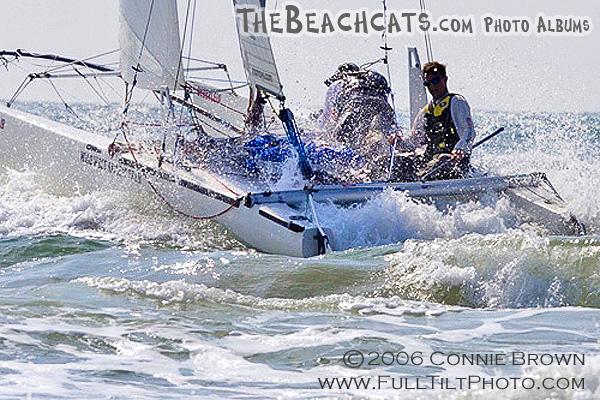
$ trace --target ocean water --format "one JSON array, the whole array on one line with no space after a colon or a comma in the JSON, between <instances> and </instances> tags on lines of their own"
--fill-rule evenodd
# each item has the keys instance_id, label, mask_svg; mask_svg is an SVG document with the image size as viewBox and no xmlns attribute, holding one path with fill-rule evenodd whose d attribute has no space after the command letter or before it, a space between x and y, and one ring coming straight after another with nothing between
<instances>
[{"instance_id":1,"label":"ocean water","mask_svg":"<svg viewBox=\"0 0 600 400\"><path fill-rule=\"evenodd\" d=\"M318 207L323 219L337 230L349 250L307 260L262 254L244 246L214 222L195 222L175 214L152 195L132 194L105 188L83 193L67 190L64 183L46 180L40 173L8 168L0 161L0 399L330 399L491 399L600 399L600 213L597 190L600 185L600 114L526 114L477 112L476 117L479 132L505 125L507 133L478 150L473 163L499 173L545 171L567 202L570 210L589 228L590 235L583 238L549 237L514 220L507 202L463 205L449 214L409 202L401 193L385 193L359 209L345 210L325 205ZM111 128L111 109L80 105L83 122L50 103L19 105L37 113L96 129ZM499 354L504 362L470 365L468 356ZM356 387L356 378L370 379L364 387Z\"/></svg>"}]
</instances>

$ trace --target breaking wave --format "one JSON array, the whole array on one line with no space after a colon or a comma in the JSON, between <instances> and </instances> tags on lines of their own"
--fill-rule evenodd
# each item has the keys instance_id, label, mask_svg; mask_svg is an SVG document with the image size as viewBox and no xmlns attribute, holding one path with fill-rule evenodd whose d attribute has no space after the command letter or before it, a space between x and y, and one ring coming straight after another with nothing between
<instances>
[{"instance_id":1,"label":"breaking wave","mask_svg":"<svg viewBox=\"0 0 600 400\"><path fill-rule=\"evenodd\" d=\"M117 190L103 189L90 193L64 193L64 189L40 174L26 171L22 172L6 169L0 177L0 234L11 237L62 234L138 244L149 243L195 249L235 248L241 246L216 224L208 222L196 222L174 214L159 201L150 195L130 194Z\"/></svg>"},{"instance_id":2,"label":"breaking wave","mask_svg":"<svg viewBox=\"0 0 600 400\"><path fill-rule=\"evenodd\" d=\"M598 276L600 261L600 238L547 238L512 230L510 233L494 235L470 235L457 239L446 240L438 239L426 242L412 240L405 243L401 251L385 256L391 266L381 275L385 283L375 292L379 295L396 295L404 298L481 308L510 308L576 306L600 308L600 280Z\"/></svg>"}]
</instances>

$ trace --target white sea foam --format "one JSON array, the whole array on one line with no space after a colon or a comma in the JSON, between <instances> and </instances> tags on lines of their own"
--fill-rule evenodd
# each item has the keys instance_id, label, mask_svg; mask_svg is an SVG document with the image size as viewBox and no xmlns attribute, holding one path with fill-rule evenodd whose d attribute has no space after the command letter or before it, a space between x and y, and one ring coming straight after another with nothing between
<instances>
[{"instance_id":1,"label":"white sea foam","mask_svg":"<svg viewBox=\"0 0 600 400\"><path fill-rule=\"evenodd\" d=\"M517 222L507 200L502 198L497 201L493 199L481 202L472 202L461 204L449 211L440 211L434 205L416 202L401 192L389 190L369 200L366 204L349 208L341 208L333 205L321 204L317 208L323 225L331 228L337 234L332 237L337 247L346 248L394 243L410 239L456 238L469 233L496 233L505 232Z\"/></svg>"},{"instance_id":2,"label":"white sea foam","mask_svg":"<svg viewBox=\"0 0 600 400\"><path fill-rule=\"evenodd\" d=\"M206 301L222 304L236 305L269 310L283 310L308 311L315 310L328 311L343 311L366 315L379 314L423 316L430 316L439 315L447 310L458 311L461 309L416 301L408 301L397 297L373 298L343 294L309 297L301 299L277 298L263 298L250 295L245 295L229 289L221 289L200 284L195 284L180 280L169 281L160 283L146 280L139 281L113 277L83 277L72 281L91 287L118 293L144 296L158 300L163 304L186 303L194 303Z\"/></svg>"},{"instance_id":3,"label":"white sea foam","mask_svg":"<svg viewBox=\"0 0 600 400\"><path fill-rule=\"evenodd\" d=\"M432 301L450 302L479 307L547 307L573 305L600 306L600 299L597 294L597 268L600 258L600 244L596 241L586 241L586 245L574 241L543 238L531 233L512 231L507 233L487 236L472 234L457 239L425 241L407 241L399 252L387 256L390 266L383 290L404 297Z\"/></svg>"},{"instance_id":4,"label":"white sea foam","mask_svg":"<svg viewBox=\"0 0 600 400\"><path fill-rule=\"evenodd\" d=\"M600 118L582 114L497 114L483 115L485 123L491 125L509 124L506 134L513 137L501 137L487 145L484 149L475 153L475 162L492 171L503 174L534 172L545 172L567 203L569 209L594 233L600 231L600 204L597 200L600 183L600 153L598 144L600 140L598 122Z\"/></svg>"},{"instance_id":5,"label":"white sea foam","mask_svg":"<svg viewBox=\"0 0 600 400\"><path fill-rule=\"evenodd\" d=\"M196 222L174 214L159 201L150 195L129 194L121 191L104 189L91 193L55 193L54 186L56 182L46 182L36 173L5 170L0 188L0 235L21 236L63 233L73 235L132 243L155 242L191 248L206 248L237 245L221 228L212 223L206 222Z\"/></svg>"}]
</instances>

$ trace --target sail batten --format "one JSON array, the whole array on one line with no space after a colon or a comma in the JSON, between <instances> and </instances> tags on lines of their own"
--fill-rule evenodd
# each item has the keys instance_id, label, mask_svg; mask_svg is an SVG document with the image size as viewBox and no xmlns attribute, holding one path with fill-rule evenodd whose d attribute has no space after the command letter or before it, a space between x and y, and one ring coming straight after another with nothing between
<instances>
[{"instance_id":1,"label":"sail batten","mask_svg":"<svg viewBox=\"0 0 600 400\"><path fill-rule=\"evenodd\" d=\"M280 99L284 99L283 89L278 72L269 36L265 35L255 35L243 32L243 23L240 18L236 18L236 23L238 34L242 59L248 80L251 85L269 93ZM252 8L256 10L264 9L265 5L265 0L233 0L234 7L238 8Z\"/></svg>"},{"instance_id":2,"label":"sail batten","mask_svg":"<svg viewBox=\"0 0 600 400\"><path fill-rule=\"evenodd\" d=\"M181 59L181 47L178 16L176 0L120 0L120 62L121 74L124 80L132 85L135 81L136 87L151 90L160 90L166 88L173 90L179 89L184 80Z\"/></svg>"}]
</instances>

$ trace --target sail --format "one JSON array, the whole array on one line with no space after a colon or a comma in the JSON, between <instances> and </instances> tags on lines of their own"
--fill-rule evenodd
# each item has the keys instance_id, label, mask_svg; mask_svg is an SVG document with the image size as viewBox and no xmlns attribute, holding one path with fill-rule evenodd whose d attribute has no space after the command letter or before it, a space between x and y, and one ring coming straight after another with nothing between
<instances>
[{"instance_id":1,"label":"sail","mask_svg":"<svg viewBox=\"0 0 600 400\"><path fill-rule=\"evenodd\" d=\"M178 89L183 82L183 73L181 59L181 48L176 0L120 0L120 66L123 79L131 85L135 79L137 87L152 90L160 90L166 87L172 90Z\"/></svg>"},{"instance_id":2,"label":"sail","mask_svg":"<svg viewBox=\"0 0 600 400\"><path fill-rule=\"evenodd\" d=\"M243 23L241 17L237 17L236 21L242 58L248 80L250 84L275 96L280 99L284 98L283 91L273 53L270 38L266 35L255 35L243 32ZM232 0L235 7L260 9L265 7L266 0Z\"/></svg>"},{"instance_id":3,"label":"sail","mask_svg":"<svg viewBox=\"0 0 600 400\"><path fill-rule=\"evenodd\" d=\"M417 49L409 46L408 51L409 96L409 102L410 123L412 124L420 110L427 104L427 97L421 74L421 65Z\"/></svg>"}]
</instances>

